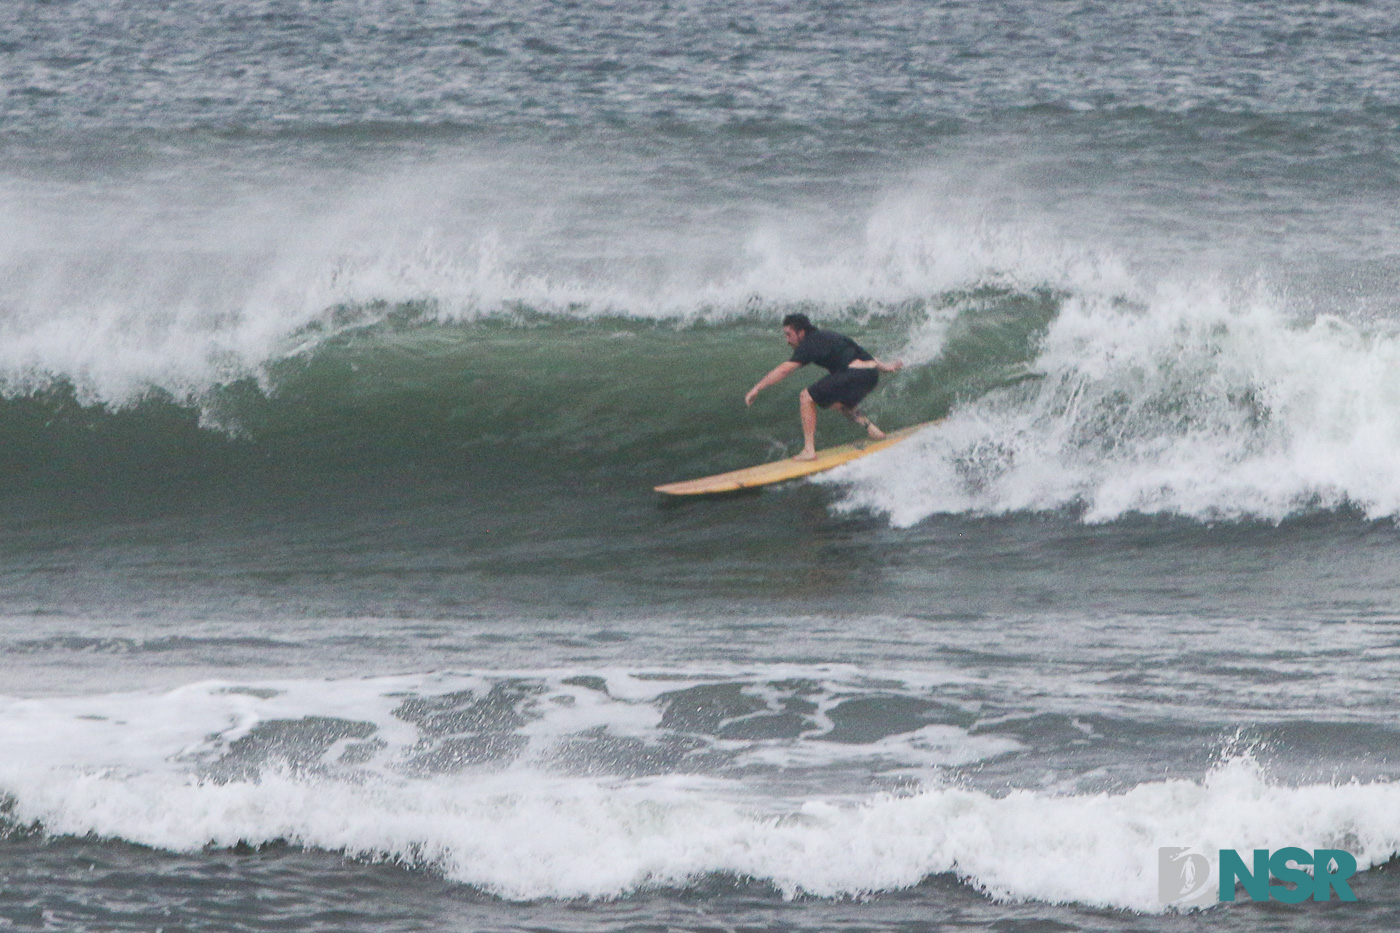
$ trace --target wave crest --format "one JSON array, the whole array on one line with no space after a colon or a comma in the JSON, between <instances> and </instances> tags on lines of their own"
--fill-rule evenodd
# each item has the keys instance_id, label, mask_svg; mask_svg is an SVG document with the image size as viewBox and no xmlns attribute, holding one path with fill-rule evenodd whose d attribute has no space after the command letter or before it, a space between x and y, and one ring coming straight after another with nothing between
<instances>
[{"instance_id":1,"label":"wave crest","mask_svg":"<svg viewBox=\"0 0 1400 933\"><path fill-rule=\"evenodd\" d=\"M1033 366L1042 377L962 405L941 428L881 459L863 461L836 476L853 484L845 505L881 510L902 526L936 513L999 513L1075 509L1088 521L1107 521L1132 513L1172 513L1207 520L1249 517L1277 521L1305 509L1355 507L1374 518L1400 515L1400 474L1393 468L1400 451L1400 394L1393 377L1400 362L1400 341L1390 327L1358 325L1330 315L1297 321L1265 293L1237 297L1218 284L1160 291L1140 302L1082 293L1068 299L1048 329Z\"/></svg>"}]
</instances>

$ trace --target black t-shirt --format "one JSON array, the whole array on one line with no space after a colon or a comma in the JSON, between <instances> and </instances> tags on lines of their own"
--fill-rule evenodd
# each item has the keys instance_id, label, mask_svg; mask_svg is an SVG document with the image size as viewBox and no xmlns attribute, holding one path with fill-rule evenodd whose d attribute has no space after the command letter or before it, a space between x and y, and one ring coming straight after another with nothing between
<instances>
[{"instance_id":1,"label":"black t-shirt","mask_svg":"<svg viewBox=\"0 0 1400 933\"><path fill-rule=\"evenodd\" d=\"M833 373L846 371L853 360L870 360L874 358L850 338L832 331L818 329L806 333L803 339L794 349L791 361L803 364L814 363Z\"/></svg>"}]
</instances>

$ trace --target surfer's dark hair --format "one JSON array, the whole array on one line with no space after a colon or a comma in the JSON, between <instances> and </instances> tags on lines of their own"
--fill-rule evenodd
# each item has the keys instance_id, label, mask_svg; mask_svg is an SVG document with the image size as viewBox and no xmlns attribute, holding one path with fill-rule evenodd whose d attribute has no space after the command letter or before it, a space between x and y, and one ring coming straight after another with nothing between
<instances>
[{"instance_id":1,"label":"surfer's dark hair","mask_svg":"<svg viewBox=\"0 0 1400 933\"><path fill-rule=\"evenodd\" d=\"M782 327L791 327L795 330L804 333L810 333L817 329L813 323L805 314L797 313L793 313L785 316L782 321Z\"/></svg>"}]
</instances>

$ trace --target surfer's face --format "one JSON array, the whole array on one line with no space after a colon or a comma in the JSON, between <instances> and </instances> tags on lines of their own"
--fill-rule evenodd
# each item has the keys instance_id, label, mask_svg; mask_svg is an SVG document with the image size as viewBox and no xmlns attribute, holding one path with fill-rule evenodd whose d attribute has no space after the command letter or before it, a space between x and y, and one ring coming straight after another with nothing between
<instances>
[{"instance_id":1,"label":"surfer's face","mask_svg":"<svg viewBox=\"0 0 1400 933\"><path fill-rule=\"evenodd\" d=\"M783 330L786 342L791 346L795 348L802 340L804 333L797 330L791 326L784 326Z\"/></svg>"}]
</instances>

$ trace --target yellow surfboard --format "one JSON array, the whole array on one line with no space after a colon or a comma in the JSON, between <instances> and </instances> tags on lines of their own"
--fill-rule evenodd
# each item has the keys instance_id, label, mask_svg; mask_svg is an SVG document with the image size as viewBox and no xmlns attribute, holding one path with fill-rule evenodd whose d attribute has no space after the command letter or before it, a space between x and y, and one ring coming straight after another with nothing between
<instances>
[{"instance_id":1,"label":"yellow surfboard","mask_svg":"<svg viewBox=\"0 0 1400 933\"><path fill-rule=\"evenodd\" d=\"M825 471L892 446L937 422L931 421L889 433L882 441L865 440L818 451L816 459L810 461L782 460L702 478L654 486L656 492L671 495L694 495L718 493L768 485L802 477Z\"/></svg>"}]
</instances>

